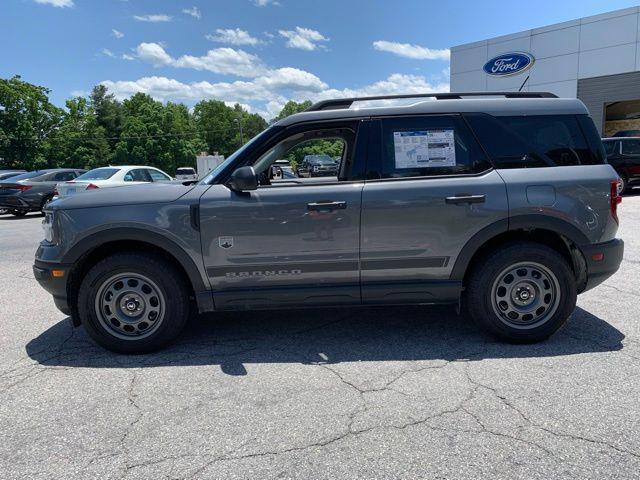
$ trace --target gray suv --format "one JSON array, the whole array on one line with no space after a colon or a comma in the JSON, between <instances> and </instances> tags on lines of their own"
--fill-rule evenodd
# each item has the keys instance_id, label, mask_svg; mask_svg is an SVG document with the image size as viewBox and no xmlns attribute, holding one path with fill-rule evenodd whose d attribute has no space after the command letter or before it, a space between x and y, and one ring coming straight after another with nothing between
<instances>
[{"instance_id":1,"label":"gray suv","mask_svg":"<svg viewBox=\"0 0 640 480\"><path fill-rule=\"evenodd\" d=\"M412 105L350 108L354 102L379 100L375 97L321 101L304 112L283 119L256 136L196 185L144 185L126 190L126 195L111 188L50 203L43 223L45 238L37 249L34 272L41 285L52 294L56 304L101 345L116 352L137 353L158 349L173 340L185 325L192 306L200 312L337 305L458 304L485 329L510 342L536 342L547 338L562 326L575 308L577 295L595 286L617 271L623 255L623 242L616 238L619 176L605 161L605 151L585 107L578 99L560 99L544 93L445 94L398 97L417 99ZM271 164L312 140L343 147L340 168L335 177L273 179Z\"/></svg>"}]
</instances>

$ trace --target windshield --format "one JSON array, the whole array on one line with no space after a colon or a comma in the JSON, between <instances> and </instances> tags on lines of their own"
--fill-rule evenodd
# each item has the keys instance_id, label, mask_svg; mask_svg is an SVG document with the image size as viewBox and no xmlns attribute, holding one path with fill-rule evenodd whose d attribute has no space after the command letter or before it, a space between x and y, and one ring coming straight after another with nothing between
<instances>
[{"instance_id":1,"label":"windshield","mask_svg":"<svg viewBox=\"0 0 640 480\"><path fill-rule=\"evenodd\" d=\"M264 136L270 135L273 127L269 127L254 137L227 158L204 177L198 184L203 185L214 183L215 179L220 172L224 171L228 165L232 163L246 150Z\"/></svg>"},{"instance_id":2,"label":"windshield","mask_svg":"<svg viewBox=\"0 0 640 480\"><path fill-rule=\"evenodd\" d=\"M335 162L328 156L313 156L315 157L311 157L311 162L313 163L325 165L334 164Z\"/></svg>"},{"instance_id":3,"label":"windshield","mask_svg":"<svg viewBox=\"0 0 640 480\"><path fill-rule=\"evenodd\" d=\"M97 169L91 170L77 177L75 180L103 180L111 178L120 169L116 168L99 168Z\"/></svg>"},{"instance_id":4,"label":"windshield","mask_svg":"<svg viewBox=\"0 0 640 480\"><path fill-rule=\"evenodd\" d=\"M16 181L35 178L36 177L42 176L49 172L45 171L33 171L31 172L30 172L15 176L11 177L11 181Z\"/></svg>"}]
</instances>

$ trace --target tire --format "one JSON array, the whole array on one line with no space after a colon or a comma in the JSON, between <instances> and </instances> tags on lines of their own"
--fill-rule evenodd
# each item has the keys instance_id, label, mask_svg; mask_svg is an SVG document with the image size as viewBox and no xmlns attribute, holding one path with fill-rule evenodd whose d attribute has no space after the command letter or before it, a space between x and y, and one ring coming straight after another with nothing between
<instances>
[{"instance_id":1,"label":"tire","mask_svg":"<svg viewBox=\"0 0 640 480\"><path fill-rule=\"evenodd\" d=\"M129 354L140 354L155 351L167 345L176 339L183 329L189 317L189 295L183 275L170 263L155 255L131 252L112 255L102 260L92 267L82 281L78 294L78 311L79 317L88 334L101 346L114 352Z\"/></svg>"},{"instance_id":2,"label":"tire","mask_svg":"<svg viewBox=\"0 0 640 480\"><path fill-rule=\"evenodd\" d=\"M628 178L625 176L621 176L620 179L622 183L621 190L620 194L625 194L630 193L631 189L628 182L629 182Z\"/></svg>"},{"instance_id":3,"label":"tire","mask_svg":"<svg viewBox=\"0 0 640 480\"><path fill-rule=\"evenodd\" d=\"M44 210L46 206L50 203L53 197L54 196L50 196L45 198L44 198L41 204L40 208L40 212L44 214Z\"/></svg>"},{"instance_id":4,"label":"tire","mask_svg":"<svg viewBox=\"0 0 640 480\"><path fill-rule=\"evenodd\" d=\"M478 263L470 274L464 298L464 303L468 314L483 328L497 337L512 343L532 343L545 340L563 326L575 308L577 296L575 276L567 262L558 252L546 246L531 242L519 242L505 245L494 251Z\"/></svg>"},{"instance_id":5,"label":"tire","mask_svg":"<svg viewBox=\"0 0 640 480\"><path fill-rule=\"evenodd\" d=\"M24 217L28 212L28 210L16 209L12 210L10 212L13 216L20 217Z\"/></svg>"}]
</instances>

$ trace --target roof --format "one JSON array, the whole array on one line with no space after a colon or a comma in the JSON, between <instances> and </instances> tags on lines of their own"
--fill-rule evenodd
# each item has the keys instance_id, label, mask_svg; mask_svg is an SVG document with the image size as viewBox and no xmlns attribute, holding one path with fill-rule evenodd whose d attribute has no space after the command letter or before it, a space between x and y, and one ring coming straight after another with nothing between
<instances>
[{"instance_id":1,"label":"roof","mask_svg":"<svg viewBox=\"0 0 640 480\"><path fill-rule=\"evenodd\" d=\"M397 116L423 114L467 113L485 113L497 116L534 115L589 114L583 103L579 99L541 97L537 98L493 98L488 95L483 97L419 100L408 105L401 105L365 106L358 108L341 108L325 110L307 111L287 117L274 124L280 126L288 126L300 122L372 117L377 116ZM452 94L440 94L444 97Z\"/></svg>"}]
</instances>

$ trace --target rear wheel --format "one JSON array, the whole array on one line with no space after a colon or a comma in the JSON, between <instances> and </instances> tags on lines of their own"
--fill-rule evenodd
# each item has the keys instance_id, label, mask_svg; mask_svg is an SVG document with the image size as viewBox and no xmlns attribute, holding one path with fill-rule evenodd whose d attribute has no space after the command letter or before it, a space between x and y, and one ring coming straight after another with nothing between
<instances>
[{"instance_id":1,"label":"rear wheel","mask_svg":"<svg viewBox=\"0 0 640 480\"><path fill-rule=\"evenodd\" d=\"M529 343L546 339L563 325L575 308L577 295L575 278L565 259L556 251L543 245L527 242L507 246L493 252L481 263L477 264L470 276L465 297L465 301L468 312L475 321L490 332L508 341L519 343Z\"/></svg>"},{"instance_id":2,"label":"rear wheel","mask_svg":"<svg viewBox=\"0 0 640 480\"><path fill-rule=\"evenodd\" d=\"M134 253L124 253L111 256L97 263L87 274L83 280L78 295L78 310L81 321L90 336L103 347L119 353L144 353L156 350L168 344L176 338L185 326L189 313L189 304L188 293L183 276L171 264L160 257L153 255Z\"/></svg>"}]
</instances>

